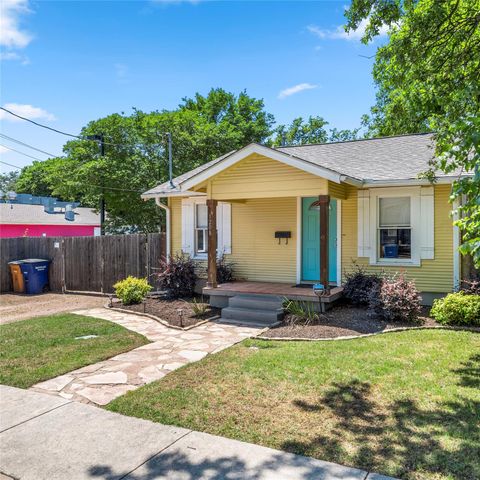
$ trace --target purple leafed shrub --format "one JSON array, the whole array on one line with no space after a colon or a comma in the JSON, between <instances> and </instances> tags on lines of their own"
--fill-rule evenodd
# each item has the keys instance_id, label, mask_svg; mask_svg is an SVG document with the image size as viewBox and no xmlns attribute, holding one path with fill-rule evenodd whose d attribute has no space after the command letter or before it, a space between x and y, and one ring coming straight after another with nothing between
<instances>
[{"instance_id":1,"label":"purple leafed shrub","mask_svg":"<svg viewBox=\"0 0 480 480\"><path fill-rule=\"evenodd\" d=\"M389 278L382 278L378 285L370 291L369 306L372 311L382 318L388 321L398 321L415 322L421 311L421 298L414 282L406 279L402 273Z\"/></svg>"},{"instance_id":2,"label":"purple leafed shrub","mask_svg":"<svg viewBox=\"0 0 480 480\"><path fill-rule=\"evenodd\" d=\"M189 256L175 255L177 256L172 256L168 262L164 259L162 259L160 267L162 272L158 274L159 285L162 290L166 290L170 298L192 297L194 293L194 289L197 277L195 273L195 263Z\"/></svg>"},{"instance_id":3,"label":"purple leafed shrub","mask_svg":"<svg viewBox=\"0 0 480 480\"><path fill-rule=\"evenodd\" d=\"M378 286L382 280L380 276L376 274L367 274L364 268L355 264L352 272L346 274L346 280L344 287L343 294L349 301L355 305L369 305L370 292Z\"/></svg>"},{"instance_id":4,"label":"purple leafed shrub","mask_svg":"<svg viewBox=\"0 0 480 480\"><path fill-rule=\"evenodd\" d=\"M224 255L217 259L217 282L220 284L226 283L234 281L234 264L226 260Z\"/></svg>"},{"instance_id":5,"label":"purple leafed shrub","mask_svg":"<svg viewBox=\"0 0 480 480\"><path fill-rule=\"evenodd\" d=\"M464 292L465 294L470 295L480 295L480 280L476 279L478 280L462 280L460 290Z\"/></svg>"}]
</instances>

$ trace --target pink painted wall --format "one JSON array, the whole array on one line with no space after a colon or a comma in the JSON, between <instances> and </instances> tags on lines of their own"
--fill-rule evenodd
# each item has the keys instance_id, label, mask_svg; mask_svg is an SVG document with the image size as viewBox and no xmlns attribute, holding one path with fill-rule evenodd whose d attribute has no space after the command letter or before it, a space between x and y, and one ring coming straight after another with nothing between
<instances>
[{"instance_id":1,"label":"pink painted wall","mask_svg":"<svg viewBox=\"0 0 480 480\"><path fill-rule=\"evenodd\" d=\"M25 236L30 237L39 237L44 235L48 237L57 236L94 236L94 226L76 225L36 225L2 224L0 227L0 238L15 237L21 237Z\"/></svg>"}]
</instances>

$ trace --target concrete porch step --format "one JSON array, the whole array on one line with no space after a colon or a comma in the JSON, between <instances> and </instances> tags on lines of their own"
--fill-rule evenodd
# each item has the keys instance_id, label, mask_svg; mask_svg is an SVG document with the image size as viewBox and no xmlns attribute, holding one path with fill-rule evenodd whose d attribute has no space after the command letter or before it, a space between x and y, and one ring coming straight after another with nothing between
<instances>
[{"instance_id":1,"label":"concrete porch step","mask_svg":"<svg viewBox=\"0 0 480 480\"><path fill-rule=\"evenodd\" d=\"M271 295L261 295L247 294L243 295L242 294L229 298L229 307L238 308L245 308L257 310L273 310L282 308L282 300L280 297Z\"/></svg>"}]
</instances>

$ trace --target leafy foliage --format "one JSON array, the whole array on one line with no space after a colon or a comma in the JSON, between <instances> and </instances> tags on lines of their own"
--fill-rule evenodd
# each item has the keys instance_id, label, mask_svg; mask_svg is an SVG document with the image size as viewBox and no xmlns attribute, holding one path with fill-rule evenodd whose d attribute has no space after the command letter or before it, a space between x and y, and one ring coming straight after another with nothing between
<instances>
[{"instance_id":1,"label":"leafy foliage","mask_svg":"<svg viewBox=\"0 0 480 480\"><path fill-rule=\"evenodd\" d=\"M224 255L217 259L217 281L219 284L226 283L234 281L234 264L227 261Z\"/></svg>"},{"instance_id":2,"label":"leafy foliage","mask_svg":"<svg viewBox=\"0 0 480 480\"><path fill-rule=\"evenodd\" d=\"M194 293L195 284L197 279L195 271L195 263L189 256L181 255L177 255L170 257L169 261L165 260L161 261L161 271L158 275L159 284L161 289L167 291L170 298L176 298L191 297Z\"/></svg>"},{"instance_id":3,"label":"leafy foliage","mask_svg":"<svg viewBox=\"0 0 480 480\"><path fill-rule=\"evenodd\" d=\"M351 140L358 138L360 129L350 130L338 130L334 128L329 130L325 128L329 123L320 116L310 116L306 121L301 117L295 118L290 125L279 125L275 130L272 138L269 143L273 146L312 144Z\"/></svg>"},{"instance_id":4,"label":"leafy foliage","mask_svg":"<svg viewBox=\"0 0 480 480\"><path fill-rule=\"evenodd\" d=\"M476 279L478 280L462 280L461 285L461 292L462 290L465 294L474 295L480 295L480 279Z\"/></svg>"},{"instance_id":5,"label":"leafy foliage","mask_svg":"<svg viewBox=\"0 0 480 480\"><path fill-rule=\"evenodd\" d=\"M376 289L381 282L381 277L374 273L370 274L366 273L365 269L358 265L354 265L353 271L346 274L346 280L343 292L344 296L352 303L356 305L368 305L370 301L370 292Z\"/></svg>"},{"instance_id":6,"label":"leafy foliage","mask_svg":"<svg viewBox=\"0 0 480 480\"><path fill-rule=\"evenodd\" d=\"M4 194L9 191L17 191L16 183L17 183L20 172L16 171L12 171L5 173L0 173L0 191Z\"/></svg>"},{"instance_id":7,"label":"leafy foliage","mask_svg":"<svg viewBox=\"0 0 480 480\"><path fill-rule=\"evenodd\" d=\"M356 30L362 22L367 22L363 42L368 44L379 32L381 27L387 25L390 29L388 43L377 50L373 74L377 89L376 104L363 122L369 127L369 134L375 136L434 131L436 140L435 155L431 162L431 170L427 176L433 180L437 169L451 175L469 171L474 175L456 180L453 185L452 200L465 195L466 203L458 209L459 218L455 221L462 231L463 242L459 250L464 254L472 254L476 267L480 267L480 147L480 36L480 3L476 0L397 0L393 1L377 0L354 0L346 13L347 21L346 30Z\"/></svg>"},{"instance_id":8,"label":"leafy foliage","mask_svg":"<svg viewBox=\"0 0 480 480\"><path fill-rule=\"evenodd\" d=\"M287 314L286 321L289 325L309 325L319 320L319 313L315 310L315 306L313 302L306 302L295 300L285 299L283 303L283 307L286 314Z\"/></svg>"},{"instance_id":9,"label":"leafy foliage","mask_svg":"<svg viewBox=\"0 0 480 480\"><path fill-rule=\"evenodd\" d=\"M156 111L148 113L135 109L132 114L114 114L88 123L81 131L82 136L103 134L105 139L105 155L101 157L98 142L90 140L71 140L64 145L65 157L50 159L44 162L36 162L22 171L19 181L21 191L41 195L53 195L64 200L78 200L85 206L98 207L102 194L105 199L107 212L106 231L111 233L120 232L157 232L163 220L163 213L152 200L144 201L140 198L140 193L168 179L168 165L165 132L171 133L173 141L174 176L179 175L232 150L240 148L251 142L263 142L270 136L274 118L265 111L263 101L250 97L245 91L237 95L221 89L213 89L205 96L198 94L193 98L184 98L177 109Z\"/></svg>"},{"instance_id":10,"label":"leafy foliage","mask_svg":"<svg viewBox=\"0 0 480 480\"><path fill-rule=\"evenodd\" d=\"M480 295L469 295L462 291L458 292L452 293L441 299L435 299L430 313L437 321L443 324L454 325L475 325L480 326Z\"/></svg>"},{"instance_id":11,"label":"leafy foliage","mask_svg":"<svg viewBox=\"0 0 480 480\"><path fill-rule=\"evenodd\" d=\"M421 297L413 281L408 281L403 274L395 275L389 278L385 277L372 289L369 295L369 308L379 316L388 321L401 321L414 322L418 317L421 311Z\"/></svg>"},{"instance_id":12,"label":"leafy foliage","mask_svg":"<svg viewBox=\"0 0 480 480\"><path fill-rule=\"evenodd\" d=\"M152 290L152 286L148 284L147 278L137 278L129 275L126 279L118 282L114 285L116 296L121 300L124 305L128 305L141 303L146 297L148 293Z\"/></svg>"}]
</instances>

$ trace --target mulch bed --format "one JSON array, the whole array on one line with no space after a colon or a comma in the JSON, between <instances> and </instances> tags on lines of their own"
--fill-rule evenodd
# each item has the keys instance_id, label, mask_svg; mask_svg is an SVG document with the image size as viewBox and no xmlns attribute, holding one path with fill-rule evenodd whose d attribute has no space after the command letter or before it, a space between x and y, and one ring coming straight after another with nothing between
<instances>
[{"instance_id":1,"label":"mulch bed","mask_svg":"<svg viewBox=\"0 0 480 480\"><path fill-rule=\"evenodd\" d=\"M155 298L147 298L144 303L133 305L124 305L119 301L114 301L112 307L142 313L146 313L154 316L166 322L170 325L183 328L192 326L205 320L220 314L220 309L208 306L205 314L196 317L191 306L191 299L185 299L170 300ZM179 314L181 309L182 315Z\"/></svg>"},{"instance_id":2,"label":"mulch bed","mask_svg":"<svg viewBox=\"0 0 480 480\"><path fill-rule=\"evenodd\" d=\"M426 326L440 326L437 322L428 316L428 308L423 313L425 316L420 317L418 323L392 322L387 322L374 318L368 314L368 309L345 305L334 307L334 308L321 316L317 323L306 326L302 325L291 326L287 324L288 318L280 325L265 332L261 337L268 338L306 338L310 339L329 338L334 338L348 336L355 336L376 333L396 328Z\"/></svg>"}]
</instances>

